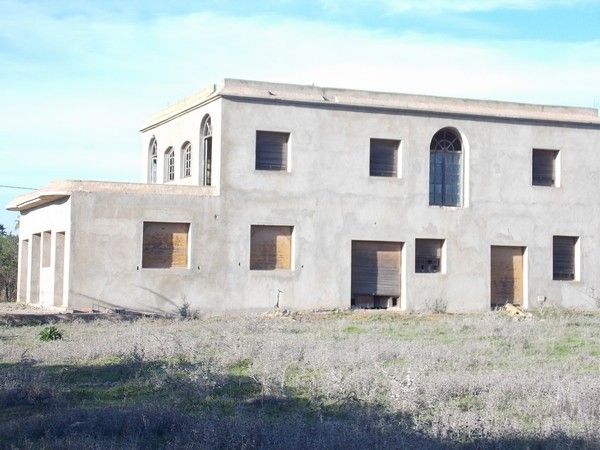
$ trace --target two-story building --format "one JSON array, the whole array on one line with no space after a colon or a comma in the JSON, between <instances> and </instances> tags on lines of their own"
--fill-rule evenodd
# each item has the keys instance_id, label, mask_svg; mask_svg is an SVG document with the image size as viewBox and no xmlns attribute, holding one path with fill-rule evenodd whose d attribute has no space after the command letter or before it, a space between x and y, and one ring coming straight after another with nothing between
<instances>
[{"instance_id":1,"label":"two-story building","mask_svg":"<svg viewBox=\"0 0 600 450\"><path fill-rule=\"evenodd\" d=\"M142 183L63 181L15 199L7 208L20 212L19 301L51 307L75 309L106 307L170 313L186 302L200 311L257 310L278 307L294 309L389 307L411 310L446 308L450 311L482 311L508 302L531 308L546 303L588 309L600 308L600 120L596 109L536 105L336 89L227 79L156 114L142 130Z\"/></svg>"}]
</instances>

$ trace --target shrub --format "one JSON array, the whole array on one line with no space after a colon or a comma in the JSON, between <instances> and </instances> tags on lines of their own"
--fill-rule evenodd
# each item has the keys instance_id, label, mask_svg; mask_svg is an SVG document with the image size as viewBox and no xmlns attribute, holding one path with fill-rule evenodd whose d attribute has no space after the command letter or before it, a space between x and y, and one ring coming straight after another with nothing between
<instances>
[{"instance_id":1,"label":"shrub","mask_svg":"<svg viewBox=\"0 0 600 450\"><path fill-rule=\"evenodd\" d=\"M57 327L53 326L48 326L41 330L39 334L41 340L45 342L59 340L63 338L62 333Z\"/></svg>"}]
</instances>

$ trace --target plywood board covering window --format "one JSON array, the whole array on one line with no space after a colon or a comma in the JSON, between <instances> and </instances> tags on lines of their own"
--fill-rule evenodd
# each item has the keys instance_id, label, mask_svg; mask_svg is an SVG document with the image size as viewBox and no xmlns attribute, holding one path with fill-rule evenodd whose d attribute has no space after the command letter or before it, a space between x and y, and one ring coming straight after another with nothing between
<instances>
[{"instance_id":1,"label":"plywood board covering window","mask_svg":"<svg viewBox=\"0 0 600 450\"><path fill-rule=\"evenodd\" d=\"M536 186L556 186L556 163L558 155L558 151L552 150L547 150L533 149L532 162L532 184Z\"/></svg>"},{"instance_id":2,"label":"plywood board covering window","mask_svg":"<svg viewBox=\"0 0 600 450\"><path fill-rule=\"evenodd\" d=\"M188 247L189 223L148 222L144 222L143 227L143 245L142 268L188 268Z\"/></svg>"},{"instance_id":3,"label":"plywood board covering window","mask_svg":"<svg viewBox=\"0 0 600 450\"><path fill-rule=\"evenodd\" d=\"M387 177L398 177L398 150L400 142L396 140L376 139L370 139L370 176Z\"/></svg>"},{"instance_id":4,"label":"plywood board covering window","mask_svg":"<svg viewBox=\"0 0 600 450\"><path fill-rule=\"evenodd\" d=\"M399 297L401 292L401 257L402 243L394 242L362 241L352 241L352 295L367 295Z\"/></svg>"},{"instance_id":5,"label":"plywood board covering window","mask_svg":"<svg viewBox=\"0 0 600 450\"><path fill-rule=\"evenodd\" d=\"M491 302L492 306L501 306L507 303L518 305L522 305L523 301L523 269L524 247L500 246L491 246Z\"/></svg>"},{"instance_id":6,"label":"plywood board covering window","mask_svg":"<svg viewBox=\"0 0 600 450\"><path fill-rule=\"evenodd\" d=\"M289 133L264 131L256 131L256 152L255 169L260 170L287 171Z\"/></svg>"},{"instance_id":7,"label":"plywood board covering window","mask_svg":"<svg viewBox=\"0 0 600 450\"><path fill-rule=\"evenodd\" d=\"M578 239L577 237L561 236L553 236L553 280L575 280L576 276L576 246Z\"/></svg>"},{"instance_id":8,"label":"plywood board covering window","mask_svg":"<svg viewBox=\"0 0 600 450\"><path fill-rule=\"evenodd\" d=\"M444 240L440 239L416 239L415 246L415 269L416 273L436 273L441 272L442 262L442 252Z\"/></svg>"},{"instance_id":9,"label":"plywood board covering window","mask_svg":"<svg viewBox=\"0 0 600 450\"><path fill-rule=\"evenodd\" d=\"M292 238L293 230L293 226L277 226L251 225L250 270L274 270L278 269L285 270L291 270Z\"/></svg>"}]
</instances>

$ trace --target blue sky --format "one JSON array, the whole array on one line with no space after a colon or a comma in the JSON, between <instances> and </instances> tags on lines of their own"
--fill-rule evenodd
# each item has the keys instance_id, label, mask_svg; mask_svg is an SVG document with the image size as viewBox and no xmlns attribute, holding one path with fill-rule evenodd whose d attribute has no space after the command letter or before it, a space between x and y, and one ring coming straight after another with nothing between
<instances>
[{"instance_id":1,"label":"blue sky","mask_svg":"<svg viewBox=\"0 0 600 450\"><path fill-rule=\"evenodd\" d=\"M91 2L54 0L45 2L0 0L0 163L0 184L41 187L54 179L95 179L121 181L141 181L139 128L149 114L223 77L232 77L366 89L581 106L600 106L600 0L353 0L171 1L115 1ZM21 191L0 188L0 204L4 205ZM0 222L11 227L17 215L0 210Z\"/></svg>"}]
</instances>

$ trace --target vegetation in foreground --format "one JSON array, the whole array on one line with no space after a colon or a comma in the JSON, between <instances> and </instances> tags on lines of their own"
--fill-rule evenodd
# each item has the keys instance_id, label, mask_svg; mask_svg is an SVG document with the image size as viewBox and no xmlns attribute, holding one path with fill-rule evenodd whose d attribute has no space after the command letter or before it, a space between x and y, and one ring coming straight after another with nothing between
<instances>
[{"instance_id":1,"label":"vegetation in foreground","mask_svg":"<svg viewBox=\"0 0 600 450\"><path fill-rule=\"evenodd\" d=\"M41 326L0 326L0 448L119 448L123 447L220 448L379 448L386 447L421 448L458 447L487 448L598 448L600 437L600 315L544 309L528 320L517 321L499 312L472 316L432 315L400 315L388 312L366 312L257 316L187 320L147 319L125 322L60 323L61 340L40 342Z\"/></svg>"}]
</instances>

